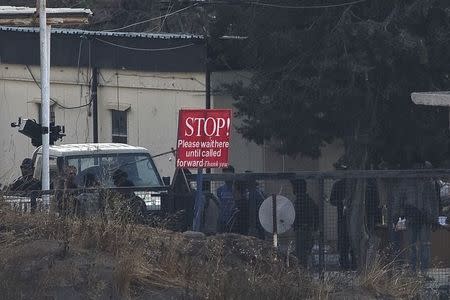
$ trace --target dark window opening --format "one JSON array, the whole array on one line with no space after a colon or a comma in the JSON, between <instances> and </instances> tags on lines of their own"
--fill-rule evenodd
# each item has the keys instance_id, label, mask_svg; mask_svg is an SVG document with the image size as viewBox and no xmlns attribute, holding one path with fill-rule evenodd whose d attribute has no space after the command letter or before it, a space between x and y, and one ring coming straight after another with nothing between
<instances>
[{"instance_id":1,"label":"dark window opening","mask_svg":"<svg viewBox=\"0 0 450 300\"><path fill-rule=\"evenodd\" d=\"M127 112L125 111L112 110L112 142L117 143L124 143L124 144L128 143L127 132Z\"/></svg>"}]
</instances>

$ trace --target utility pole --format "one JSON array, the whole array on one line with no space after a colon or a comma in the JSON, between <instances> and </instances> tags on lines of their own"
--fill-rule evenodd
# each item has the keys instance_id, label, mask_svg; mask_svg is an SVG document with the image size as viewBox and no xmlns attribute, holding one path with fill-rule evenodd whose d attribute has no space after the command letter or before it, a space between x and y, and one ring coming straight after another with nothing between
<instances>
[{"instance_id":1,"label":"utility pole","mask_svg":"<svg viewBox=\"0 0 450 300\"><path fill-rule=\"evenodd\" d=\"M91 98L93 110L93 141L94 143L98 143L99 139L98 138L98 68L94 66L92 70L92 81L91 94Z\"/></svg>"},{"instance_id":2,"label":"utility pole","mask_svg":"<svg viewBox=\"0 0 450 300\"><path fill-rule=\"evenodd\" d=\"M50 189L49 157L49 143L50 111L50 47L51 25L47 24L46 4L46 0L39 0L39 13L40 35L40 59L41 81L41 106L42 124L41 122L42 130L42 174L41 178L42 186L42 190L46 191ZM49 206L49 198L47 194L43 198L45 207Z\"/></svg>"}]
</instances>

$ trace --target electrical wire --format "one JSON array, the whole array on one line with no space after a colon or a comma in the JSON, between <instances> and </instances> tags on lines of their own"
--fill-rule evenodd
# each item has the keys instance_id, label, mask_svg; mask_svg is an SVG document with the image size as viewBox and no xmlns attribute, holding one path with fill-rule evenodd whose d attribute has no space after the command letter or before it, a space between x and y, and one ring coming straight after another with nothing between
<instances>
[{"instance_id":1,"label":"electrical wire","mask_svg":"<svg viewBox=\"0 0 450 300\"><path fill-rule=\"evenodd\" d=\"M216 5L239 6L244 6L242 5L250 6L254 6L267 7L285 9L320 9L333 8L351 5L368 1L366 0L359 0L337 4L320 5L300 6L289 5L279 4L275 4L264 2L251 1L243 2L238 2L216 1L212 1L206 2L202 1L201 5Z\"/></svg>"},{"instance_id":2,"label":"electrical wire","mask_svg":"<svg viewBox=\"0 0 450 300\"><path fill-rule=\"evenodd\" d=\"M51 97L50 98L50 99L54 104L63 109L71 110L72 109L78 109L86 107L91 105L92 101L92 98L88 103L81 105L72 107L68 107L61 104L55 99ZM32 78L35 84L41 89L41 85L39 83L36 79L29 66L30 65L26 65L26 67Z\"/></svg>"},{"instance_id":3,"label":"electrical wire","mask_svg":"<svg viewBox=\"0 0 450 300\"><path fill-rule=\"evenodd\" d=\"M158 31L159 32L161 32L164 26L164 24L167 18L167 14L169 14L173 8L175 4L175 2L171 5L169 5L166 13L166 16L162 21L160 25L160 27Z\"/></svg>"},{"instance_id":4,"label":"electrical wire","mask_svg":"<svg viewBox=\"0 0 450 300\"><path fill-rule=\"evenodd\" d=\"M322 5L302 6L297 6L283 5L275 4L260 2L246 2L249 4L257 6L268 7L276 8L291 9L319 9L332 8L346 6L365 2L368 0L356 0L358 1L354 1L337 4Z\"/></svg>"},{"instance_id":5,"label":"electrical wire","mask_svg":"<svg viewBox=\"0 0 450 300\"><path fill-rule=\"evenodd\" d=\"M112 46L129 50L140 51L154 52L163 51L168 51L180 49L190 47L196 44L192 43L191 43L183 45L165 48L139 48L122 45L110 42L99 38L94 38L97 40L101 42Z\"/></svg>"},{"instance_id":6,"label":"electrical wire","mask_svg":"<svg viewBox=\"0 0 450 300\"><path fill-rule=\"evenodd\" d=\"M131 77L153 78L163 79L167 79L176 80L176 79L181 80L187 80L194 81L203 86L205 86L205 83L202 82L194 77L190 77L172 76L154 75L132 74L128 73L128 74L121 73L120 75L122 76ZM104 81L106 82L110 82L110 80L108 81L105 80L103 76Z\"/></svg>"},{"instance_id":7,"label":"electrical wire","mask_svg":"<svg viewBox=\"0 0 450 300\"><path fill-rule=\"evenodd\" d=\"M196 3L194 4L189 6L175 11L161 16L149 19L131 24L118 28L106 30L103 31L110 32L119 31L125 29L138 25L144 24L149 22L169 17L170 16L177 14L181 12L192 8L198 5L198 3Z\"/></svg>"}]
</instances>

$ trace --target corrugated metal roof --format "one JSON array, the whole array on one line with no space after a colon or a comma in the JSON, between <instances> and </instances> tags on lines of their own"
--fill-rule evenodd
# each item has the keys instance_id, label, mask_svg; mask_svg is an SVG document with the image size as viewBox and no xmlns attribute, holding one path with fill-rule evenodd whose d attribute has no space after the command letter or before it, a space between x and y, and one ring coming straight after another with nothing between
<instances>
[{"instance_id":1,"label":"corrugated metal roof","mask_svg":"<svg viewBox=\"0 0 450 300\"><path fill-rule=\"evenodd\" d=\"M179 33L181 34L167 33L157 33L135 32L123 32L101 31L93 31L76 29L58 28L52 28L52 34L76 35L80 36L84 35L89 36L114 37L144 38L149 39L203 39L202 35L189 34ZM0 26L0 31L22 32L35 33L39 32L39 27L20 27Z\"/></svg>"},{"instance_id":2,"label":"corrugated metal roof","mask_svg":"<svg viewBox=\"0 0 450 300\"><path fill-rule=\"evenodd\" d=\"M36 12L36 8L32 7L26 7L6 6L0 6L0 12L1 14L10 15L24 15L33 14ZM46 12L49 14L81 14L92 15L92 11L90 9L74 8L46 8Z\"/></svg>"}]
</instances>

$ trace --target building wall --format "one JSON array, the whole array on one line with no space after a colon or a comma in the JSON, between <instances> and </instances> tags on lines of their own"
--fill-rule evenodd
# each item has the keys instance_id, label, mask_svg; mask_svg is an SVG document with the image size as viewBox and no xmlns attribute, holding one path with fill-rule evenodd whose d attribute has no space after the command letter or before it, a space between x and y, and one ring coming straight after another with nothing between
<instances>
[{"instance_id":1,"label":"building wall","mask_svg":"<svg viewBox=\"0 0 450 300\"><path fill-rule=\"evenodd\" d=\"M122 70L100 69L98 93L99 133L99 142L112 142L112 128L111 109L126 110L128 118L128 144L146 147L153 156L176 148L178 111L182 108L205 108L205 78L203 73L156 73ZM28 68L23 65L0 64L0 152L0 183L6 184L18 176L20 163L23 158L30 157L34 149L29 139L10 126L18 117L39 119L40 90L30 75L30 71L39 83L39 67L35 66ZM88 106L76 109L66 109L70 107L85 105L90 101L89 83L92 75L88 68L53 67L51 71L51 97L61 105L53 105L57 125L66 125L66 135L62 143L84 143L93 141L92 108ZM239 173L248 170L255 172L291 172L307 170L332 170L332 165L342 153L342 145L335 143L324 147L322 157L316 160L300 156L294 158L277 154L269 144L259 146L242 138L236 129L242 121L234 117L231 137L230 162ZM233 108L233 99L223 91L222 84L238 80L248 81L248 74L237 72L220 72L212 75L213 90L212 103L213 108ZM155 162L162 176L173 176L175 161L172 153L155 158ZM264 187L267 194L280 192L293 199L292 191L289 182L269 182ZM335 237L335 208L327 203L325 207L327 238ZM318 202L318 187L316 182L308 182L308 193ZM329 197L331 186L327 186L325 196Z\"/></svg>"},{"instance_id":2,"label":"building wall","mask_svg":"<svg viewBox=\"0 0 450 300\"><path fill-rule=\"evenodd\" d=\"M98 92L101 105L98 110L102 112L99 117L102 121L99 136L102 141L112 141L111 115L110 108L122 109L128 107L128 143L145 147L149 149L153 156L176 148L178 113L181 108L205 108L204 74L173 73L167 74L155 74L126 71L102 70L99 82L100 86ZM175 168L174 155L170 154L155 158L155 162L162 176L173 176Z\"/></svg>"},{"instance_id":3,"label":"building wall","mask_svg":"<svg viewBox=\"0 0 450 300\"><path fill-rule=\"evenodd\" d=\"M99 129L99 142L112 142L112 128L111 109L127 110L128 114L128 143L148 148L153 155L169 151L176 146L178 110L182 108L201 108L205 105L204 73L160 73L138 72L123 70L100 70L98 94ZM0 64L0 120L3 126L0 126L0 150L4 153L0 158L0 183L6 184L18 176L20 162L25 157L30 157L34 149L28 138L9 126L11 122L17 121L18 117L39 119L40 91L26 66L20 65ZM66 108L88 104L90 100L89 82L91 78L90 70L82 68L53 67L51 71L51 97L66 109L54 104L56 124L66 126L66 136L62 143L84 143L93 141L92 110L90 106L74 109ZM173 175L175 162L172 154L155 158L155 162L163 177ZM29 69L39 83L39 67L34 66Z\"/></svg>"}]
</instances>

